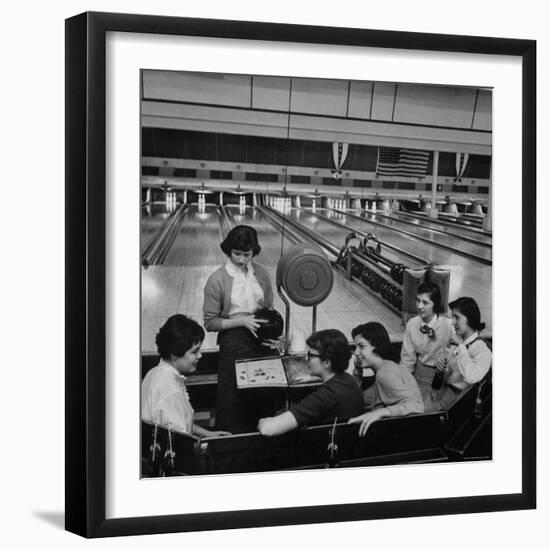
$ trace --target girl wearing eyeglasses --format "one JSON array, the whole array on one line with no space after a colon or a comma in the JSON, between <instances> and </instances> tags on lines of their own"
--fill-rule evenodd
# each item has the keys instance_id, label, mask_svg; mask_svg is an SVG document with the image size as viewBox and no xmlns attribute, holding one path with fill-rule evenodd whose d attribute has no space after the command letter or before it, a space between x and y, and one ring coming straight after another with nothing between
<instances>
[{"instance_id":1,"label":"girl wearing eyeglasses","mask_svg":"<svg viewBox=\"0 0 550 550\"><path fill-rule=\"evenodd\" d=\"M355 354L362 367L368 367L375 371L375 379L373 390L372 410L350 419L348 423L361 423L359 434L362 438L372 423L384 417L395 417L424 412L424 405L418 384L410 372L393 361L393 355L389 336L386 330L380 323L370 322L353 328L352 335L355 345Z\"/></svg>"},{"instance_id":2,"label":"girl wearing eyeglasses","mask_svg":"<svg viewBox=\"0 0 550 550\"><path fill-rule=\"evenodd\" d=\"M416 303L418 315L410 319L406 326L401 351L400 366L413 373L424 399L429 394L436 371L436 361L444 354L445 349L453 334L452 321L447 317L442 315L443 309L440 290L436 284L427 282L420 285L417 291Z\"/></svg>"},{"instance_id":3,"label":"girl wearing eyeglasses","mask_svg":"<svg viewBox=\"0 0 550 550\"><path fill-rule=\"evenodd\" d=\"M279 435L305 425L332 423L336 420L344 421L353 416L361 413L363 409L363 398L362 393L355 379L346 371L351 357L351 353L347 339L343 333L333 329L314 332L306 341L308 347L306 355L312 374L320 377L323 382L322 386L294 405L287 411L277 416L259 419L258 429L262 435L269 436Z\"/></svg>"}]
</instances>

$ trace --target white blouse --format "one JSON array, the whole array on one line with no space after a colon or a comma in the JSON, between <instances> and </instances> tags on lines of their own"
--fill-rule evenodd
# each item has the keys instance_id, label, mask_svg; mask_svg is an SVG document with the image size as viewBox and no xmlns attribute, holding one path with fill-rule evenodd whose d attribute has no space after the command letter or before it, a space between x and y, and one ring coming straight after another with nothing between
<instances>
[{"instance_id":1,"label":"white blouse","mask_svg":"<svg viewBox=\"0 0 550 550\"><path fill-rule=\"evenodd\" d=\"M231 292L231 303L229 311L229 318L252 314L259 309L261 303L264 297L263 291L255 275L253 266L249 263L246 273L237 268L229 259L225 266L226 271L233 278L233 282Z\"/></svg>"},{"instance_id":2,"label":"white blouse","mask_svg":"<svg viewBox=\"0 0 550 550\"><path fill-rule=\"evenodd\" d=\"M476 332L457 346L452 348L449 354L448 363L449 374L446 383L462 390L470 385L481 381L490 369L492 361L492 354L485 342L479 338L479 334Z\"/></svg>"},{"instance_id":3,"label":"white blouse","mask_svg":"<svg viewBox=\"0 0 550 550\"><path fill-rule=\"evenodd\" d=\"M184 383L185 377L179 374L176 369L161 359L160 363L146 374L143 380L141 390L141 420L180 432L192 434L194 412Z\"/></svg>"},{"instance_id":4,"label":"white blouse","mask_svg":"<svg viewBox=\"0 0 550 550\"><path fill-rule=\"evenodd\" d=\"M417 359L425 365L434 366L437 359L441 356L449 342L451 337L454 333L451 319L445 316L435 315L427 325L434 331L432 339L428 334L421 332L421 327L425 324L419 316L415 316L409 320L406 326L402 344L400 366L406 368L413 373Z\"/></svg>"}]
</instances>

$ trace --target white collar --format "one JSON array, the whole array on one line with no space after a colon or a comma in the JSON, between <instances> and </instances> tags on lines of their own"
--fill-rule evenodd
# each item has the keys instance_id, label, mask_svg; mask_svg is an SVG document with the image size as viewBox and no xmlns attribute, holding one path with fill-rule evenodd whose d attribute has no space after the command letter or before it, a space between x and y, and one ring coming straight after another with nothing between
<instances>
[{"instance_id":1,"label":"white collar","mask_svg":"<svg viewBox=\"0 0 550 550\"><path fill-rule=\"evenodd\" d=\"M186 377L178 372L174 367L163 359L161 357L159 364L160 367L163 367L183 381L185 381Z\"/></svg>"},{"instance_id":2,"label":"white collar","mask_svg":"<svg viewBox=\"0 0 550 550\"><path fill-rule=\"evenodd\" d=\"M229 258L225 264L225 268L229 275L234 278L240 275L246 277L254 274L254 270L251 262L248 264L246 273L238 269Z\"/></svg>"},{"instance_id":3,"label":"white collar","mask_svg":"<svg viewBox=\"0 0 550 550\"><path fill-rule=\"evenodd\" d=\"M432 318L429 323L424 323L424 322L420 317L421 324L422 326L426 325L431 328L435 328L434 327L439 318L439 314L435 314Z\"/></svg>"},{"instance_id":4,"label":"white collar","mask_svg":"<svg viewBox=\"0 0 550 550\"><path fill-rule=\"evenodd\" d=\"M474 333L464 340L463 340L462 344L467 345L472 343L475 339L479 338L479 334L476 330Z\"/></svg>"}]
</instances>

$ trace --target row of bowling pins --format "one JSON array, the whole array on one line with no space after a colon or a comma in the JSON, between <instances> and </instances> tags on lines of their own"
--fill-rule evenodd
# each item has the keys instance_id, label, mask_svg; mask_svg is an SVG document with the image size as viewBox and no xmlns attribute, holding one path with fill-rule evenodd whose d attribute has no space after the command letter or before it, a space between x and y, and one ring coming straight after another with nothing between
<instances>
[{"instance_id":1,"label":"row of bowling pins","mask_svg":"<svg viewBox=\"0 0 550 550\"><path fill-rule=\"evenodd\" d=\"M361 202L357 201L352 201L352 210L362 211L361 210L376 212L377 210L377 200L370 201L366 200L364 204L364 208L361 207ZM333 199L328 198L328 209L340 210L344 211L348 209L346 201L347 200Z\"/></svg>"},{"instance_id":2,"label":"row of bowling pins","mask_svg":"<svg viewBox=\"0 0 550 550\"><path fill-rule=\"evenodd\" d=\"M167 191L165 195L165 200L167 211L170 212L174 211L177 207L177 199L176 192L171 191Z\"/></svg>"},{"instance_id":3,"label":"row of bowling pins","mask_svg":"<svg viewBox=\"0 0 550 550\"><path fill-rule=\"evenodd\" d=\"M346 200L342 199L337 199L329 198L328 201L328 208L330 209L341 210L345 210L347 209Z\"/></svg>"},{"instance_id":4,"label":"row of bowling pins","mask_svg":"<svg viewBox=\"0 0 550 550\"><path fill-rule=\"evenodd\" d=\"M246 199L244 195L241 195L239 199L239 215L245 215L246 213L246 209L247 205L246 203Z\"/></svg>"},{"instance_id":5,"label":"row of bowling pins","mask_svg":"<svg viewBox=\"0 0 550 550\"><path fill-rule=\"evenodd\" d=\"M206 198L204 194L199 194L198 201L198 211L199 213L203 213L205 212Z\"/></svg>"},{"instance_id":6,"label":"row of bowling pins","mask_svg":"<svg viewBox=\"0 0 550 550\"><path fill-rule=\"evenodd\" d=\"M291 198L273 197L269 197L268 204L271 207L285 212L289 211L292 205ZM327 206L329 209L340 210L344 211L348 209L348 201L344 199L327 198ZM368 201L367 199L364 203L364 208L361 207L361 202L357 201L352 201L352 208L359 211L363 210L375 212L377 211L377 200ZM311 207L314 213L317 207L318 207L316 199L313 199Z\"/></svg>"},{"instance_id":7,"label":"row of bowling pins","mask_svg":"<svg viewBox=\"0 0 550 550\"><path fill-rule=\"evenodd\" d=\"M285 198L281 197L269 197L269 206L278 210L284 213L288 213L292 206L290 197Z\"/></svg>"},{"instance_id":8,"label":"row of bowling pins","mask_svg":"<svg viewBox=\"0 0 550 550\"><path fill-rule=\"evenodd\" d=\"M176 203L177 201L177 199L176 192L172 191L169 191L165 193L165 200L166 204Z\"/></svg>"}]
</instances>

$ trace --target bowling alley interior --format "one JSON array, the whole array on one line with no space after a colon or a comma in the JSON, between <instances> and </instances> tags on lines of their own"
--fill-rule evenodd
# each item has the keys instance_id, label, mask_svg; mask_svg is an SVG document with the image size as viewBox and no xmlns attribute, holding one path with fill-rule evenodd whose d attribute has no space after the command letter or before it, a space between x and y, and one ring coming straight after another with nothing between
<instances>
[{"instance_id":1,"label":"bowling alley interior","mask_svg":"<svg viewBox=\"0 0 550 550\"><path fill-rule=\"evenodd\" d=\"M292 425L288 433L272 436L263 434L261 418L251 418L250 428L241 431L227 430L219 404L219 369L228 367L222 325L211 322L205 303L213 276L234 260L220 245L241 226L254 228L260 252L250 252L258 281L264 273L278 320L262 356L235 351L230 368L236 401L255 392L274 420L297 410L300 402L327 382L314 376L316 349L309 335L335 329L345 336L350 352L347 370L354 377L363 396L376 386L377 371L357 353L356 326L378 324L386 330L399 367L407 327L422 311L423 287L437 286L442 308L431 319L445 318L454 334L459 333L463 316L473 326L476 341L492 348L492 89L395 82L332 80L299 77L141 70L141 174L139 186L141 209L141 378L159 363L158 332L172 315L184 314L205 330L195 371L184 374L186 396L192 405L197 433L183 433L142 417L142 476L242 473L259 471L491 459L491 370L478 380L464 376L465 384L452 386L453 402L437 409L377 419L359 436L359 425L331 416L329 422ZM466 297L476 304L479 313L475 327L468 315L451 306ZM446 348L472 354L468 339L455 337ZM232 302L215 317L229 322L236 307ZM429 345L433 320L420 326ZM247 327L256 338L265 319ZM428 308L436 303L431 293ZM417 363L424 352L416 350Z\"/></svg>"}]
</instances>

